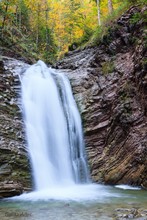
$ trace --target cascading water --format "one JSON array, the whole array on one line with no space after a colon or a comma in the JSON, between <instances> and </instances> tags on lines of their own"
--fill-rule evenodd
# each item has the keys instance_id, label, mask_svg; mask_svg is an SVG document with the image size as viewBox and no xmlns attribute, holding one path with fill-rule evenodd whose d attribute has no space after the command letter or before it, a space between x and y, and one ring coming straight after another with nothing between
<instances>
[{"instance_id":1,"label":"cascading water","mask_svg":"<svg viewBox=\"0 0 147 220\"><path fill-rule=\"evenodd\" d=\"M79 201L83 200L85 201L96 200L102 202L110 200L111 201L112 197L122 197L122 194L112 192L112 187L105 186L91 183L89 180L89 176L85 158L85 154L80 116L76 106L68 79L60 72L47 67L41 60L36 64L31 66L24 72L20 74L20 66L23 67L23 62L18 68L16 64L15 74L19 74L22 87L22 104L26 129L26 133L32 168L35 186L35 190L29 193L25 193L19 196L13 197L9 200L47 200L53 199L58 200L70 200ZM38 215L36 217L38 220Z\"/></svg>"},{"instance_id":2,"label":"cascading water","mask_svg":"<svg viewBox=\"0 0 147 220\"><path fill-rule=\"evenodd\" d=\"M35 188L33 192L22 195L18 197L14 197L14 199L27 200L39 200L37 199L46 200L50 199L65 200L86 200L101 199L104 197L111 197L111 193L105 190L103 186L90 183L88 171L85 158L85 153L80 116L74 99L72 93L69 81L63 74L47 67L42 61L38 61L38 63L31 66L23 73L20 76L22 88L22 103L24 114L24 118L26 129L26 133L28 145L28 152L29 152L32 165L33 176Z\"/></svg>"},{"instance_id":3,"label":"cascading water","mask_svg":"<svg viewBox=\"0 0 147 220\"><path fill-rule=\"evenodd\" d=\"M65 116L66 116L68 132L69 142L70 151L72 167L74 178L76 183L81 183L81 182L85 183L89 182L89 176L87 168L87 166L85 158L85 149L84 145L82 129L82 125L80 115L78 111L76 103L74 99L69 81L65 75L59 72L56 76L57 81L60 89L60 93L63 107Z\"/></svg>"},{"instance_id":4,"label":"cascading water","mask_svg":"<svg viewBox=\"0 0 147 220\"><path fill-rule=\"evenodd\" d=\"M89 178L85 158L84 146L82 133L81 120L76 104L73 97L70 85L67 78L62 74L48 68L42 61L37 61L39 62L26 70L21 79L22 85L22 100L24 112L24 116L28 145L28 150L30 154L32 165L34 181L36 190L42 190L59 185L66 186L70 186L77 183L87 183Z\"/></svg>"}]
</instances>

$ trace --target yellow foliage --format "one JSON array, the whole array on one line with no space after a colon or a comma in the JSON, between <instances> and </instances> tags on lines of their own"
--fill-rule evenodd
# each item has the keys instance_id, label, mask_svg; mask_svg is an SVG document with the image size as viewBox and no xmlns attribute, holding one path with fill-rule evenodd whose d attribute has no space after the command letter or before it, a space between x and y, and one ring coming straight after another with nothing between
<instances>
[{"instance_id":1,"label":"yellow foliage","mask_svg":"<svg viewBox=\"0 0 147 220\"><path fill-rule=\"evenodd\" d=\"M42 37L42 31L49 29L54 37L54 40L56 44L60 54L62 54L68 50L68 46L73 43L79 40L85 33L88 30L93 31L97 26L97 8L96 1L92 0L33 0L35 1L29 0L10 0L11 4L10 4L8 9L15 17L18 12L20 7L20 3L23 2L28 11L29 26L29 30L32 35L36 42ZM108 15L108 0L103 0L100 5L101 15L102 19ZM1 0L0 5L5 13L6 1ZM118 1L114 0L113 5L114 9L118 7ZM46 46L46 42L42 43L42 49L40 50L45 50ZM4 15L0 17L0 25L2 25ZM11 19L7 19L9 23ZM47 33L43 33L44 35Z\"/></svg>"}]
</instances>

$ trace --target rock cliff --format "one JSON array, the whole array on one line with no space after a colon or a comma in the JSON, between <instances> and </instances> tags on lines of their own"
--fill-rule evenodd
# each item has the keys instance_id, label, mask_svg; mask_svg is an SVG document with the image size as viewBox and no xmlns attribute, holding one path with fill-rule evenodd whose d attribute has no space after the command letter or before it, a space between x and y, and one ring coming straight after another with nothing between
<instances>
[{"instance_id":1,"label":"rock cliff","mask_svg":"<svg viewBox=\"0 0 147 220\"><path fill-rule=\"evenodd\" d=\"M89 48L82 51L76 51L72 52L63 60L57 63L57 67L66 73L71 80L72 85L77 102L82 115L87 153L92 179L97 182L102 182L106 184L121 184L140 185L145 188L147 187L147 37L147 31L146 27L147 21L147 6L141 9L138 7L132 7L119 19L109 31L109 34L103 37L103 41L96 48ZM141 19L133 21L138 13Z\"/></svg>"},{"instance_id":2,"label":"rock cliff","mask_svg":"<svg viewBox=\"0 0 147 220\"><path fill-rule=\"evenodd\" d=\"M30 170L27 152L25 143L24 132L24 127L21 114L22 114L20 109L21 107L19 103L20 82L18 77L13 70L16 64L17 68L21 68L21 65L25 65L23 63L14 61L14 60L9 58L3 57L3 60L0 61L0 197L7 197L21 194L23 191L27 190L31 185Z\"/></svg>"}]
</instances>

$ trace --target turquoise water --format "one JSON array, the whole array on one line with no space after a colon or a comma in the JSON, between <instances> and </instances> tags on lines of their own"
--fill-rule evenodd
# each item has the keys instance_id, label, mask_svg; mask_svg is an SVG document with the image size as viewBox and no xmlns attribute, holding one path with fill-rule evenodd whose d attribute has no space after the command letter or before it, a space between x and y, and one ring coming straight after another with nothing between
<instances>
[{"instance_id":1,"label":"turquoise water","mask_svg":"<svg viewBox=\"0 0 147 220\"><path fill-rule=\"evenodd\" d=\"M147 191L141 190L125 190L119 189L112 187L107 187L111 195L110 196L94 200L88 201L81 200L77 201L66 200L66 201L51 200L45 201L41 200L35 201L25 201L13 199L0 200L0 220L12 220L16 219L25 220L23 219L32 220L94 220L101 219L99 220L120 219L127 219L125 218L118 218L117 216L120 211L123 213L124 211L123 209L127 210L132 209L136 209L142 212L142 217L138 218L133 218L131 219L147 220Z\"/></svg>"}]
</instances>

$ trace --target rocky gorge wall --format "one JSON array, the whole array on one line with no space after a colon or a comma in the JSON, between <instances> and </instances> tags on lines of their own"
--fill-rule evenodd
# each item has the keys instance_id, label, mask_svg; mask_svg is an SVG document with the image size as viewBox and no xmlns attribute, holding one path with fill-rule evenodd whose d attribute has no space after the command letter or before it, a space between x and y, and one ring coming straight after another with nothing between
<instances>
[{"instance_id":1,"label":"rocky gorge wall","mask_svg":"<svg viewBox=\"0 0 147 220\"><path fill-rule=\"evenodd\" d=\"M20 81L17 74L13 71L15 66L17 65L17 68L21 68L21 65L25 65L23 63L19 62L10 58L3 57L0 61L0 198L18 195L27 190L28 191L31 186L31 179L29 161L25 142L24 131L24 126L22 120L22 114L19 103Z\"/></svg>"},{"instance_id":2,"label":"rocky gorge wall","mask_svg":"<svg viewBox=\"0 0 147 220\"><path fill-rule=\"evenodd\" d=\"M66 74L70 79L75 97L82 116L87 157L90 170L93 181L108 184L123 184L138 185L147 188L147 41L146 37L147 33L147 22L143 19L139 20L135 23L131 21L135 13L144 14L147 10L147 8L132 7L119 19L109 31L109 34L103 37L103 41L100 42L98 46L79 51L78 50L71 52L61 61L57 63L55 67ZM25 191L28 191L31 187L31 172L25 139L21 107L19 100L20 83L17 72L27 65L22 62L6 57L2 57L0 64L0 163L0 197L6 197L20 194Z\"/></svg>"},{"instance_id":3,"label":"rocky gorge wall","mask_svg":"<svg viewBox=\"0 0 147 220\"><path fill-rule=\"evenodd\" d=\"M102 182L106 184L124 184L137 185L147 188L147 37L147 10L147 6L141 9L138 7L132 7L121 17L109 31L109 34L103 37L103 41L96 48L89 48L82 51L76 51L72 52L63 60L59 62L56 67L66 73L71 80L73 89L83 120L84 131L86 147L91 175L93 180L97 182ZM140 14L143 19L133 20L136 14Z\"/></svg>"}]
</instances>

